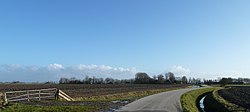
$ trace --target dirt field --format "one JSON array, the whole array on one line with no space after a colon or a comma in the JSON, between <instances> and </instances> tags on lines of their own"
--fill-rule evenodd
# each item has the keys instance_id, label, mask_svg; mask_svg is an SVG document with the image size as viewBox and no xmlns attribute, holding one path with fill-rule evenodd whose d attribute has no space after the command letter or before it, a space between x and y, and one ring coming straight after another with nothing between
<instances>
[{"instance_id":1,"label":"dirt field","mask_svg":"<svg viewBox=\"0 0 250 112\"><path fill-rule=\"evenodd\" d=\"M245 108L250 109L250 86L234 86L228 89L223 89L219 91L219 95L221 96L228 101L241 106Z\"/></svg>"},{"instance_id":2,"label":"dirt field","mask_svg":"<svg viewBox=\"0 0 250 112\"><path fill-rule=\"evenodd\" d=\"M156 85L150 84L152 85L142 84L120 84L116 85L116 84L111 85L105 84L94 85L76 84L33 84L4 84L0 85L0 91L7 91L20 90L35 89L54 88L58 88L62 90L68 94L72 97L76 98L79 97L87 97L92 96L107 95L121 93L131 92L138 91L143 91L159 89L172 88L183 88L189 86L187 85L163 85L165 84L160 85Z\"/></svg>"},{"instance_id":3,"label":"dirt field","mask_svg":"<svg viewBox=\"0 0 250 112\"><path fill-rule=\"evenodd\" d=\"M7 91L23 90L32 89L58 88L62 90L72 97L75 98L87 98L96 97L97 101L83 101L81 100L76 102L52 101L30 102L21 102L21 103L26 105L41 106L68 106L85 105L97 107L100 109L96 110L97 111L111 111L127 104L135 100L133 97L137 98L144 97L144 95L148 95L157 93L162 91L174 89L179 88L184 88L190 85L168 85L164 84L160 85L154 84L149 85L145 84L117 84L119 85L113 84L110 85L106 84L93 85L77 84L1 84L0 87L0 92ZM120 99L121 97L126 98L126 102L106 101L101 101L98 96L106 96L110 97L114 97L116 99ZM111 95L116 95L114 96Z\"/></svg>"}]
</instances>

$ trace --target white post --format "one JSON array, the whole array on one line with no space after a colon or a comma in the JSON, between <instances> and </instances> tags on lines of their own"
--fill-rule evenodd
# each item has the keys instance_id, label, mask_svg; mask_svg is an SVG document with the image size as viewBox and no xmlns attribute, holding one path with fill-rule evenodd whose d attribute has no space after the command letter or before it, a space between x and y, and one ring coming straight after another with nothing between
<instances>
[{"instance_id":1,"label":"white post","mask_svg":"<svg viewBox=\"0 0 250 112\"><path fill-rule=\"evenodd\" d=\"M28 101L30 101L30 97L29 92L27 89Z\"/></svg>"},{"instance_id":2,"label":"white post","mask_svg":"<svg viewBox=\"0 0 250 112\"><path fill-rule=\"evenodd\" d=\"M8 101L6 92L4 92L4 96L5 104L8 104Z\"/></svg>"},{"instance_id":3,"label":"white post","mask_svg":"<svg viewBox=\"0 0 250 112\"><path fill-rule=\"evenodd\" d=\"M41 90L39 90L39 102L41 99Z\"/></svg>"}]
</instances>

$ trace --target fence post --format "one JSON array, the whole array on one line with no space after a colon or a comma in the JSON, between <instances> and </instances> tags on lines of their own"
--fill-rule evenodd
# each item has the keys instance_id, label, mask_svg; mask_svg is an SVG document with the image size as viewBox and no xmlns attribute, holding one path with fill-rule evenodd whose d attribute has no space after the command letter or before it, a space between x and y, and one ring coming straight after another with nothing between
<instances>
[{"instance_id":1,"label":"fence post","mask_svg":"<svg viewBox=\"0 0 250 112\"><path fill-rule=\"evenodd\" d=\"M8 93L4 92L4 96L5 104L8 104L7 94Z\"/></svg>"},{"instance_id":2,"label":"fence post","mask_svg":"<svg viewBox=\"0 0 250 112\"><path fill-rule=\"evenodd\" d=\"M39 90L39 101L41 101L41 90Z\"/></svg>"},{"instance_id":3,"label":"fence post","mask_svg":"<svg viewBox=\"0 0 250 112\"><path fill-rule=\"evenodd\" d=\"M30 95L28 90L27 90L28 102L30 101Z\"/></svg>"},{"instance_id":4,"label":"fence post","mask_svg":"<svg viewBox=\"0 0 250 112\"><path fill-rule=\"evenodd\" d=\"M59 89L57 88L55 92L55 99L58 100L59 98Z\"/></svg>"}]
</instances>

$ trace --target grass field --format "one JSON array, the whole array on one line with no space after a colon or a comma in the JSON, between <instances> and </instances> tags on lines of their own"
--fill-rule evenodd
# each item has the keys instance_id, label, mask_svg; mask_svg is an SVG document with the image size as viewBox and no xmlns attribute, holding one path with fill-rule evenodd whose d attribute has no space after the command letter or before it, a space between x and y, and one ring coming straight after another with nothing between
<instances>
[{"instance_id":1,"label":"grass field","mask_svg":"<svg viewBox=\"0 0 250 112\"><path fill-rule=\"evenodd\" d=\"M207 88L194 90L184 94L183 96L182 94L181 101L182 107L184 112L199 112L199 109L197 107L197 102L201 97L203 95L210 92L214 91L217 88L213 87L211 88Z\"/></svg>"},{"instance_id":2,"label":"grass field","mask_svg":"<svg viewBox=\"0 0 250 112\"><path fill-rule=\"evenodd\" d=\"M98 109L98 108L91 106L32 106L21 104L13 103L15 104L10 104L10 106L9 106L4 109L0 109L0 112L88 112Z\"/></svg>"}]
</instances>

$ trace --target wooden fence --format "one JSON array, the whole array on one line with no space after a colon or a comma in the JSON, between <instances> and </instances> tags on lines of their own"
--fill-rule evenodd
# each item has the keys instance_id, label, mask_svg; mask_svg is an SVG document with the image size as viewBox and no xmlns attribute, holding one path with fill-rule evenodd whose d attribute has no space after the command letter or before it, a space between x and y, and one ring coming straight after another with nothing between
<instances>
[{"instance_id":1,"label":"wooden fence","mask_svg":"<svg viewBox=\"0 0 250 112\"><path fill-rule=\"evenodd\" d=\"M64 92L63 91L56 88L50 88L48 89L40 89L32 90L14 91L10 91L2 93L0 93L0 107L5 105L11 102L29 101L35 101L48 100L52 100L63 99L67 101L76 101Z\"/></svg>"},{"instance_id":2,"label":"wooden fence","mask_svg":"<svg viewBox=\"0 0 250 112\"><path fill-rule=\"evenodd\" d=\"M58 90L58 98L63 99L67 101L76 101L64 92L62 90Z\"/></svg>"},{"instance_id":3,"label":"wooden fence","mask_svg":"<svg viewBox=\"0 0 250 112\"><path fill-rule=\"evenodd\" d=\"M36 101L47 100L51 100L63 99L67 101L76 101L64 92L63 91L56 88L50 88L48 89L43 89L31 90L15 91L10 91L2 93L2 95L0 95L1 96L3 101L2 105L6 104L10 102L14 102L27 101ZM1 99L0 102L1 104Z\"/></svg>"},{"instance_id":4,"label":"wooden fence","mask_svg":"<svg viewBox=\"0 0 250 112\"><path fill-rule=\"evenodd\" d=\"M5 100L5 102L15 102L24 101L39 100L39 101L42 100L57 99L58 97L58 89L56 88L48 88L50 89L45 89L29 90L17 91L13 91L5 92L4 94Z\"/></svg>"}]
</instances>

